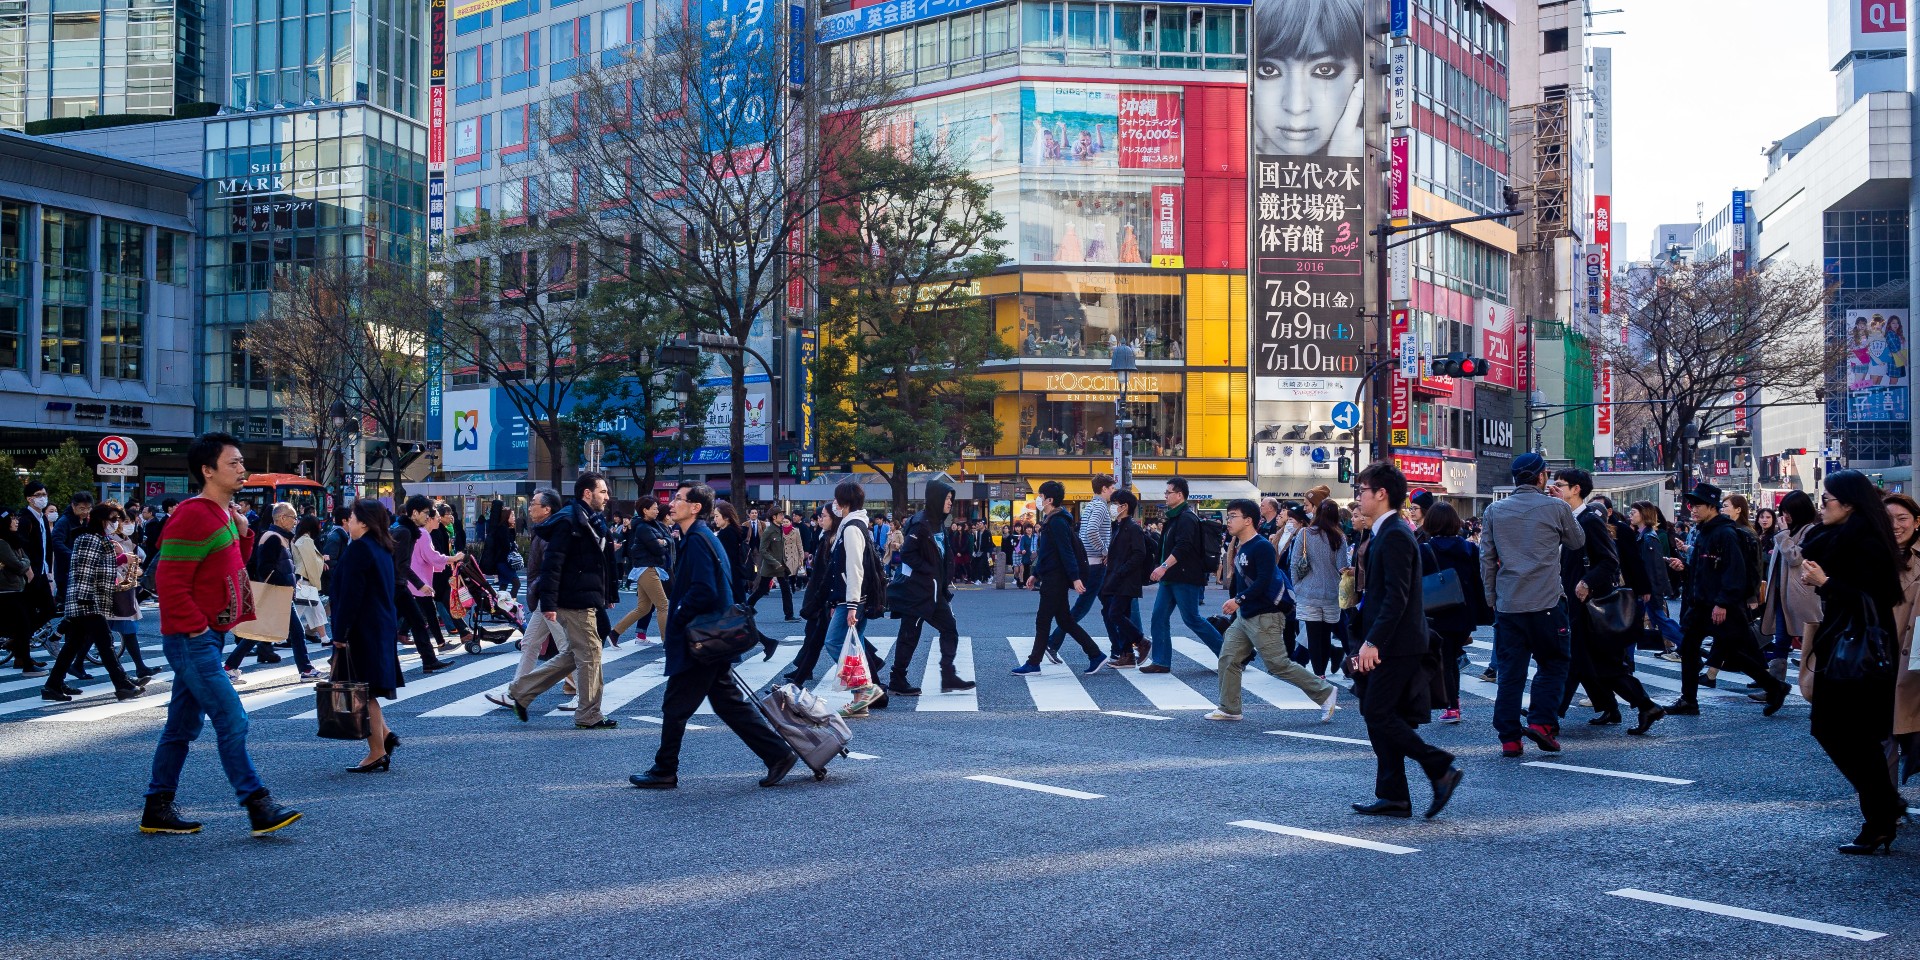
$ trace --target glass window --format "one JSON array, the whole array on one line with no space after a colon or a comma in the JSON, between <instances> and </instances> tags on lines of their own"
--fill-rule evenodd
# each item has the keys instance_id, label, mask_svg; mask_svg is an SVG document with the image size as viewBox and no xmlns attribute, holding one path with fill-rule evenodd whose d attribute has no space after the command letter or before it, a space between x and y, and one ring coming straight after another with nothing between
<instances>
[{"instance_id":1,"label":"glass window","mask_svg":"<svg viewBox=\"0 0 1920 960\"><path fill-rule=\"evenodd\" d=\"M1114 396L1057 392L1021 394L1021 447L1026 456L1106 456L1112 451L1115 409ZM1184 396L1176 391L1142 395L1130 391L1127 413L1133 424L1130 430L1136 457L1184 457Z\"/></svg>"},{"instance_id":2,"label":"glass window","mask_svg":"<svg viewBox=\"0 0 1920 960\"><path fill-rule=\"evenodd\" d=\"M1085 185L1069 185L1073 178L1067 177L1028 178L1020 185L1019 254L1022 263L1071 263L1141 265L1151 262L1153 247L1153 195L1149 184L1087 178Z\"/></svg>"},{"instance_id":3,"label":"glass window","mask_svg":"<svg viewBox=\"0 0 1920 960\"><path fill-rule=\"evenodd\" d=\"M1178 277L1137 277L1094 274L1029 275L1029 286L1061 288L1021 294L1019 356L1039 358L1108 358L1115 343L1133 344L1140 360L1168 360L1183 356L1184 315Z\"/></svg>"},{"instance_id":4,"label":"glass window","mask_svg":"<svg viewBox=\"0 0 1920 960\"><path fill-rule=\"evenodd\" d=\"M1066 5L1066 44L1069 49L1097 49L1107 46L1105 11L1101 5L1075 2Z\"/></svg>"},{"instance_id":5,"label":"glass window","mask_svg":"<svg viewBox=\"0 0 1920 960\"><path fill-rule=\"evenodd\" d=\"M502 71L504 76L513 76L527 71L530 66L528 59L528 37L524 34L504 38L501 43L502 57Z\"/></svg>"},{"instance_id":6,"label":"glass window","mask_svg":"<svg viewBox=\"0 0 1920 960\"><path fill-rule=\"evenodd\" d=\"M980 14L974 13L952 18L949 27L949 60L957 62L970 59L977 55L976 45L976 37L980 24Z\"/></svg>"},{"instance_id":7,"label":"glass window","mask_svg":"<svg viewBox=\"0 0 1920 960\"><path fill-rule=\"evenodd\" d=\"M501 147L506 148L523 145L527 139L527 112L525 107L515 107L502 112L501 117Z\"/></svg>"},{"instance_id":8,"label":"glass window","mask_svg":"<svg viewBox=\"0 0 1920 960\"><path fill-rule=\"evenodd\" d=\"M632 15L629 7L624 5L605 11L601 15L600 47L604 50L612 50L627 44L631 38L630 34Z\"/></svg>"},{"instance_id":9,"label":"glass window","mask_svg":"<svg viewBox=\"0 0 1920 960\"><path fill-rule=\"evenodd\" d=\"M21 298L10 296L0 296L0 369L25 369L26 359L25 305Z\"/></svg>"},{"instance_id":10,"label":"glass window","mask_svg":"<svg viewBox=\"0 0 1920 960\"><path fill-rule=\"evenodd\" d=\"M478 83L483 77L480 71L480 48L476 47L455 52L455 84L462 86Z\"/></svg>"},{"instance_id":11,"label":"glass window","mask_svg":"<svg viewBox=\"0 0 1920 960\"><path fill-rule=\"evenodd\" d=\"M43 307L41 347L43 372L83 376L86 372L86 330L88 309L84 306L66 306L49 304Z\"/></svg>"},{"instance_id":12,"label":"glass window","mask_svg":"<svg viewBox=\"0 0 1920 960\"><path fill-rule=\"evenodd\" d=\"M109 219L105 219L102 224L101 253L101 269L106 273L137 278L144 277L144 258L145 226Z\"/></svg>"},{"instance_id":13,"label":"glass window","mask_svg":"<svg viewBox=\"0 0 1920 960\"><path fill-rule=\"evenodd\" d=\"M187 286L189 282L191 250L191 238L186 234L173 231L161 230L157 236L155 281L177 286Z\"/></svg>"}]
</instances>

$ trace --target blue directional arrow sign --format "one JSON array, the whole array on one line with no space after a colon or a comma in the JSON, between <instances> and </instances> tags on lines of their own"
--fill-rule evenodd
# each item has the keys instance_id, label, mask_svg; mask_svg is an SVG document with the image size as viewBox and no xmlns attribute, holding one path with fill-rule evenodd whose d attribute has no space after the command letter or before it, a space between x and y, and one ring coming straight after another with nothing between
<instances>
[{"instance_id":1,"label":"blue directional arrow sign","mask_svg":"<svg viewBox=\"0 0 1920 960\"><path fill-rule=\"evenodd\" d=\"M1351 430L1357 427L1361 419L1360 409L1355 403L1348 401L1342 401L1333 406L1331 418L1334 425L1343 430Z\"/></svg>"}]
</instances>

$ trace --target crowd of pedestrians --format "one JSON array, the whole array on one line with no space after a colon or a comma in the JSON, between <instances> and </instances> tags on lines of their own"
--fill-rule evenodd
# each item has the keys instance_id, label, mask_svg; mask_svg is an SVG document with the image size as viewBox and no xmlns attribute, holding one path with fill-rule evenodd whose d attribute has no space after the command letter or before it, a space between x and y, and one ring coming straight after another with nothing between
<instances>
[{"instance_id":1,"label":"crowd of pedestrians","mask_svg":"<svg viewBox=\"0 0 1920 960\"><path fill-rule=\"evenodd\" d=\"M141 507L76 494L58 511L35 483L24 507L0 510L0 607L9 655L49 701L69 701L98 665L121 700L143 696L152 680L170 673L171 693L140 828L150 833L196 832L173 804L188 747L211 721L222 765L257 834L299 819L270 795L247 755L247 716L235 691L249 656L274 663L284 642L300 678L364 682L372 695L365 751L349 772L390 773L400 740L378 706L404 686L403 645L432 674L488 641L473 593L497 590L510 614L524 583L526 604L513 683L487 698L525 722L537 697L559 685L578 730L614 729L602 710L601 650L625 636L663 644L662 741L650 767L630 780L643 789L674 788L686 723L705 702L767 767L764 786L781 782L797 758L721 665L688 655L692 624L743 606L750 613L777 590L784 620L805 623L802 646L782 681L808 686L827 654L829 674L866 661L842 715L861 718L920 692L912 667L925 631L935 631L942 693L974 688L959 670L955 586L1002 577L1036 593L1034 641L1016 676L1066 667L1059 652L1070 637L1086 659L1079 671L1171 669L1174 614L1218 662L1216 723L1242 719L1244 671L1257 667L1301 691L1330 723L1343 704L1337 681L1344 675L1379 760L1373 799L1353 805L1362 815L1411 816L1405 761L1417 762L1433 789L1425 814L1438 815L1463 779L1453 757L1418 736L1425 722L1462 723L1462 675L1495 684L1488 724L1503 756L1562 752L1561 727L1575 706L1592 708L1586 724L1644 737L1669 718L1698 715L1698 690L1744 675L1760 716L1775 716L1797 684L1811 708L1811 735L1858 794L1863 826L1843 853L1887 850L1908 808L1898 788L1920 768L1920 683L1912 639L1920 600L1920 504L1849 470L1827 475L1818 499L1796 490L1765 510L1703 482L1682 495L1688 515L1676 525L1648 500L1618 507L1582 469L1551 470L1537 453L1513 459L1513 493L1468 519L1383 464L1360 472L1346 508L1319 487L1300 502L1236 500L1203 517L1182 478L1166 479L1156 526L1141 524L1142 500L1101 474L1075 516L1058 481L1039 486L1031 523L1015 521L997 539L984 522L957 514L953 487L931 480L918 512L868 512L862 485L848 481L812 513L737 508L696 482L616 517L604 476L581 473L569 497L541 488L519 513L493 503L472 542L451 505L414 495L394 515L379 500L357 499L324 518L235 499L246 470L235 438L209 433L188 450L198 495ZM1657 704L1634 670L1642 650L1680 665L1679 698ZM259 614L255 599L291 595L285 638L232 634ZM165 668L147 662L137 638L140 622L157 604ZM890 669L866 635L873 621L890 615L901 622ZM1469 661L1475 630L1493 627L1485 673ZM1082 624L1098 605L1104 649ZM623 619L609 619L623 591L638 601ZM1205 599L1210 584L1226 588L1216 613ZM1140 599L1157 584L1146 619Z\"/></svg>"}]
</instances>

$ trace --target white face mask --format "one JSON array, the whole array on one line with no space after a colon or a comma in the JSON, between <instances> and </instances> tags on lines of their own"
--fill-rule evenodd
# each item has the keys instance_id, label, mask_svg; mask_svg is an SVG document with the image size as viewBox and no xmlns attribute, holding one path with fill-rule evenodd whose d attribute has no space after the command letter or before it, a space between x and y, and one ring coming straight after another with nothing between
<instances>
[{"instance_id":1,"label":"white face mask","mask_svg":"<svg viewBox=\"0 0 1920 960\"><path fill-rule=\"evenodd\" d=\"M134 524L130 522L123 522L118 525L122 536L130 536L134 529Z\"/></svg>"},{"instance_id":2,"label":"white face mask","mask_svg":"<svg viewBox=\"0 0 1920 960\"><path fill-rule=\"evenodd\" d=\"M48 498L44 496L35 496L28 499L28 503L36 510L44 511L48 503Z\"/></svg>"}]
</instances>

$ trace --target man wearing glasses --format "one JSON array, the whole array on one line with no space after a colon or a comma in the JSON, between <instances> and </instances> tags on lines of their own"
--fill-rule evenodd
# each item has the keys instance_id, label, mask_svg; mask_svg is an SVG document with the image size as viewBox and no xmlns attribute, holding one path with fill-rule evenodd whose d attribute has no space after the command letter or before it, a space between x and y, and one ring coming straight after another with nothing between
<instances>
[{"instance_id":1,"label":"man wearing glasses","mask_svg":"<svg viewBox=\"0 0 1920 960\"><path fill-rule=\"evenodd\" d=\"M1421 740L1414 727L1430 714L1429 631L1424 611L1420 544L1399 511L1406 501L1407 483L1401 471L1390 463L1374 463L1356 476L1357 518L1372 530L1365 565L1365 592L1358 619L1359 648L1349 663L1377 764L1375 802L1352 805L1358 814L1404 818L1412 816L1405 761L1411 759L1418 763L1432 785L1432 799L1423 816L1430 819L1441 813L1463 777L1451 754Z\"/></svg>"},{"instance_id":2,"label":"man wearing glasses","mask_svg":"<svg viewBox=\"0 0 1920 960\"><path fill-rule=\"evenodd\" d=\"M1549 752L1558 752L1559 711L1570 666L1570 635L1561 568L1561 549L1582 550L1586 538L1567 504L1545 492L1546 460L1539 453L1529 452L1514 459L1511 466L1515 492L1491 505L1484 514L1479 558L1488 603L1495 611L1494 667L1499 681L1492 720L1505 757L1520 757L1524 735ZM1526 725L1521 724L1521 695L1526 690L1528 661L1537 662Z\"/></svg>"}]
</instances>

